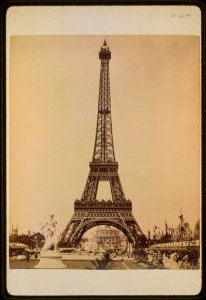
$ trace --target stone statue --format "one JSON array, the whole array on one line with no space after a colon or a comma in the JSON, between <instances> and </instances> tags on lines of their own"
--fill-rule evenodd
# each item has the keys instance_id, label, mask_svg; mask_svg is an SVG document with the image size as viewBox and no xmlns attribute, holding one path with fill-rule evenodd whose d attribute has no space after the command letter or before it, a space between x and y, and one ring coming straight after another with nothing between
<instances>
[{"instance_id":1,"label":"stone statue","mask_svg":"<svg viewBox=\"0 0 206 300\"><path fill-rule=\"evenodd\" d=\"M49 216L49 220L41 229L43 234L45 238L45 243L40 253L40 259L39 263L35 266L35 268L42 269L46 268L46 269L50 268L52 269L67 268L67 267L62 261L62 255L58 250L58 246L60 239L60 234L57 230L57 225L56 227L57 222L55 221L54 214L50 214Z\"/></svg>"},{"instance_id":2,"label":"stone statue","mask_svg":"<svg viewBox=\"0 0 206 300\"><path fill-rule=\"evenodd\" d=\"M57 248L60 237L57 232L57 228L56 227L57 221L55 221L54 214L50 214L49 217L50 218L49 220L41 229L45 238L45 243L42 249L41 248L41 253L48 250L52 250L56 251L58 247Z\"/></svg>"}]
</instances>

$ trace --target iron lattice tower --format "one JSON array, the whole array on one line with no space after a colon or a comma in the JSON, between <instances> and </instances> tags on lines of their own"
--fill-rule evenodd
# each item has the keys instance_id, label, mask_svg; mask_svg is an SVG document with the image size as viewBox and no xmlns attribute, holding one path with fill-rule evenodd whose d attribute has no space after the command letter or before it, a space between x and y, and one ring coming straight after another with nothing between
<instances>
[{"instance_id":1,"label":"iron lattice tower","mask_svg":"<svg viewBox=\"0 0 206 300\"><path fill-rule=\"evenodd\" d=\"M111 110L110 85L109 68L109 61L111 58L111 53L105 39L104 42L99 53L99 58L101 61L100 75L99 94L97 120L96 135L92 162L89 163L90 170L84 190L81 199L74 202L74 214L62 234L60 245L75 246L78 244L83 234L89 229L98 225L111 225L121 230L127 237L129 242L135 247L142 245L146 239L143 233L132 214L132 204L130 200L126 200L122 187L118 173L118 164L115 159L114 145L113 140ZM107 201L96 199L99 181L109 181L112 195L112 199Z\"/></svg>"}]
</instances>

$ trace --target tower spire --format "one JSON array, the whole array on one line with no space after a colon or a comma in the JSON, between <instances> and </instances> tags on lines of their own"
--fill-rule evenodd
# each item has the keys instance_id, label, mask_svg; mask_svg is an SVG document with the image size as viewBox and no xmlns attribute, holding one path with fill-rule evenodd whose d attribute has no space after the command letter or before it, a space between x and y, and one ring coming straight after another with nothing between
<instances>
[{"instance_id":1,"label":"tower spire","mask_svg":"<svg viewBox=\"0 0 206 300\"><path fill-rule=\"evenodd\" d=\"M107 46L106 38L106 34L105 36L103 46Z\"/></svg>"},{"instance_id":2,"label":"tower spire","mask_svg":"<svg viewBox=\"0 0 206 300\"><path fill-rule=\"evenodd\" d=\"M114 150L112 129L111 110L110 84L109 67L109 61L111 58L111 53L108 46L105 37L103 44L99 53L99 59L101 60L100 75L99 90L98 109L97 122L96 135L94 149L93 158L93 162L115 162L115 155Z\"/></svg>"}]
</instances>

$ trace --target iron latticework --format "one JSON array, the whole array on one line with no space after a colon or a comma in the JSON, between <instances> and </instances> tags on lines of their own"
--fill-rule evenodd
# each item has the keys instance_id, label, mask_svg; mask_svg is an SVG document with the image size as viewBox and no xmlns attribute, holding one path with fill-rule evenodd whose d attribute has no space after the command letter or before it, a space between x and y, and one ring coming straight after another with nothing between
<instances>
[{"instance_id":1,"label":"iron latticework","mask_svg":"<svg viewBox=\"0 0 206 300\"><path fill-rule=\"evenodd\" d=\"M98 225L111 225L121 230L127 236L128 240L135 247L140 245L145 241L145 237L132 214L132 204L130 200L126 200L121 184L118 172L118 164L115 160L115 156L113 139L111 111L110 85L109 68L109 61L111 58L111 53L105 39L104 42L99 53L99 58L101 61L98 109L96 135L92 162L90 162L90 170L86 184L81 199L74 202L74 215L63 232L60 244L70 246L76 246L79 242L83 234L89 229ZM109 181L111 190L112 198L108 201L96 199L99 181Z\"/></svg>"},{"instance_id":2,"label":"iron latticework","mask_svg":"<svg viewBox=\"0 0 206 300\"><path fill-rule=\"evenodd\" d=\"M111 58L111 53L105 41L99 53L99 57L101 60L100 79L99 94L98 109L97 124L95 144L93 158L93 162L99 162L104 163L109 162L107 163L115 162L115 156L114 151L112 130L111 111L110 87L109 68L109 61Z\"/></svg>"}]
</instances>

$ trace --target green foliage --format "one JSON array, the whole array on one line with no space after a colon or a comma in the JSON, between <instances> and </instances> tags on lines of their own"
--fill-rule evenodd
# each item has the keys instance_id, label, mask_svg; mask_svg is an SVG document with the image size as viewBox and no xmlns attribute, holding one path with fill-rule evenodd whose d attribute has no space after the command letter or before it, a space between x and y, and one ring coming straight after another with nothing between
<instances>
[{"instance_id":1,"label":"green foliage","mask_svg":"<svg viewBox=\"0 0 206 300\"><path fill-rule=\"evenodd\" d=\"M194 231L193 234L195 240L201 239L200 238L200 222L199 219L195 225Z\"/></svg>"},{"instance_id":2,"label":"green foliage","mask_svg":"<svg viewBox=\"0 0 206 300\"><path fill-rule=\"evenodd\" d=\"M144 248L141 248L136 250L134 256L135 254L135 259L139 262L144 262L144 263L148 261L147 253Z\"/></svg>"},{"instance_id":3,"label":"green foliage","mask_svg":"<svg viewBox=\"0 0 206 300\"><path fill-rule=\"evenodd\" d=\"M179 259L180 263L179 265L180 269L199 269L199 250L192 247L188 247L187 250L179 252Z\"/></svg>"},{"instance_id":4,"label":"green foliage","mask_svg":"<svg viewBox=\"0 0 206 300\"><path fill-rule=\"evenodd\" d=\"M155 268L160 269L164 269L163 258L163 256L160 250L158 249L154 251L152 251L152 258L151 265Z\"/></svg>"},{"instance_id":5,"label":"green foliage","mask_svg":"<svg viewBox=\"0 0 206 300\"><path fill-rule=\"evenodd\" d=\"M15 243L21 243L26 245L30 248L32 249L36 247L37 247L41 248L43 245L45 240L44 236L40 233L39 232L37 233L32 234L34 235L23 234L15 236L11 235L9 238L9 241Z\"/></svg>"},{"instance_id":6,"label":"green foliage","mask_svg":"<svg viewBox=\"0 0 206 300\"><path fill-rule=\"evenodd\" d=\"M29 262L30 261L31 253L30 253L27 251L25 251L24 254L26 258L27 262Z\"/></svg>"},{"instance_id":7,"label":"green foliage","mask_svg":"<svg viewBox=\"0 0 206 300\"><path fill-rule=\"evenodd\" d=\"M112 258L111 260L110 255L108 251L107 251L103 253L102 258L97 258L96 261L92 261L92 262L95 266L97 270L107 270L112 269L113 265Z\"/></svg>"}]
</instances>

